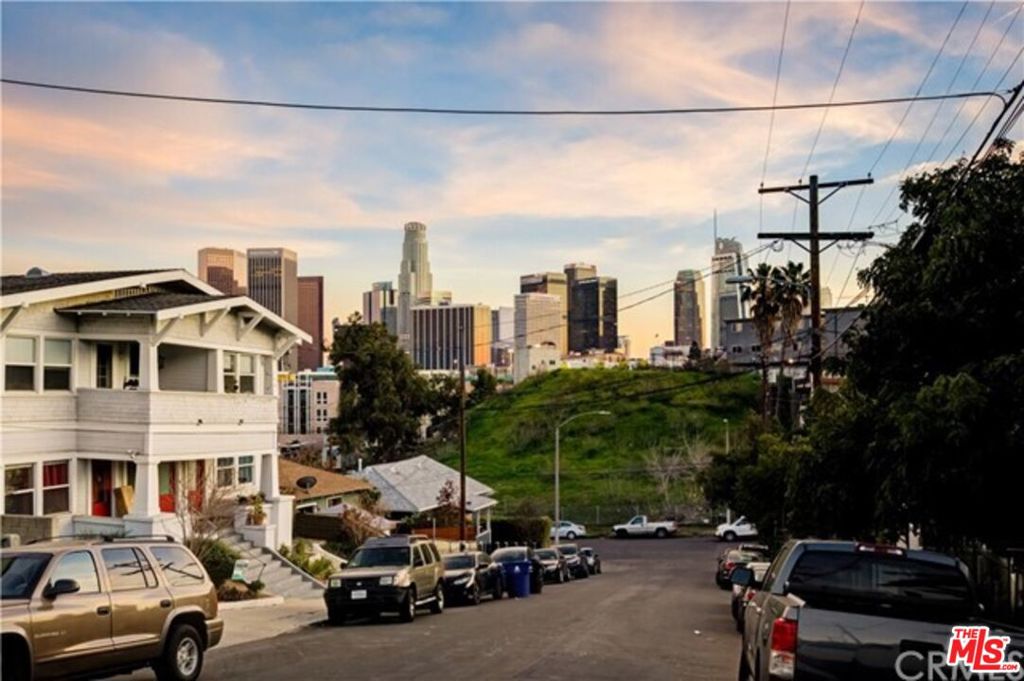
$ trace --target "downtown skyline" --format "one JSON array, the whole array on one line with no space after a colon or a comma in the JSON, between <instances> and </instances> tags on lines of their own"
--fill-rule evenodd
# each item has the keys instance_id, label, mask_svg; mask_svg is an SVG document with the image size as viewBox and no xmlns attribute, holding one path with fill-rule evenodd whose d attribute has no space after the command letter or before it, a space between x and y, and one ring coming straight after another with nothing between
<instances>
[{"instance_id":1,"label":"downtown skyline","mask_svg":"<svg viewBox=\"0 0 1024 681\"><path fill-rule=\"evenodd\" d=\"M718 208L719 236L735 237L753 251L758 228L787 229L794 224L793 199L757 196L757 186L798 179L822 116L817 110L776 116L767 162L768 113L653 119L462 119L258 110L44 92L3 85L3 272L17 274L36 264L51 270L194 266L195 251L205 246L284 246L300 252L300 274L324 274L326 319L355 312L369 283L394 277L405 221L429 224L434 288L454 291L456 302L509 306L522 273L559 269L569 261L593 262L618 278L620 294L672 279L680 269L707 270L713 250L712 212ZM765 104L773 100L783 3L652 5L6 5L4 9L4 76L165 92L290 100L424 105L597 107ZM836 99L905 95L915 92L938 49L944 47L923 92L994 87L1018 51L1020 19L1012 3L970 4L958 19L959 4L868 4L864 7ZM792 4L778 95L779 102L827 100L858 8L858 3ZM971 99L949 137L939 138L960 103L915 105L874 172L877 184L863 193L854 228L889 217L894 200L882 205L928 127L919 161L941 140L940 161L982 104ZM862 175L882 150L906 106L829 111L810 169L826 178ZM672 295L666 295L622 314L619 333L632 337L635 356L672 336ZM832 251L823 260L824 284L847 302L858 292L847 281L854 255ZM822 221L844 229L861 193L850 190L823 209ZM990 105L959 146L972 149L995 110ZM802 259L802 251L786 247L768 262ZM855 262L862 268L880 251L873 245ZM800 210L794 227L806 228L806 213Z\"/></svg>"}]
</instances>

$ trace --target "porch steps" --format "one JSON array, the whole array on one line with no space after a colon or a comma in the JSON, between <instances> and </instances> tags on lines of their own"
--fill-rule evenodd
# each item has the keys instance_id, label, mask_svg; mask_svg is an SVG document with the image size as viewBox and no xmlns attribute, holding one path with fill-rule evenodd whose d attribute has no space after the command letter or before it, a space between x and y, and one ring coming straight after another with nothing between
<instances>
[{"instance_id":1,"label":"porch steps","mask_svg":"<svg viewBox=\"0 0 1024 681\"><path fill-rule=\"evenodd\" d=\"M322 599L325 586L286 560L276 552L265 548L255 546L236 532L223 533L220 538L243 558L262 563L265 567L259 579L265 584L265 593L282 596L287 599Z\"/></svg>"}]
</instances>

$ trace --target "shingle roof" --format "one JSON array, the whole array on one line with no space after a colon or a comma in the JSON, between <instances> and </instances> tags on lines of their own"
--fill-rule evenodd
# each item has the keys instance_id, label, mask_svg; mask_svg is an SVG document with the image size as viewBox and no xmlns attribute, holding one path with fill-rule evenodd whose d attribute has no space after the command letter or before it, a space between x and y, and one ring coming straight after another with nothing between
<instances>
[{"instance_id":1,"label":"shingle roof","mask_svg":"<svg viewBox=\"0 0 1024 681\"><path fill-rule=\"evenodd\" d=\"M227 299L234 297L225 295L217 296L202 294L190 294L158 292L107 300L58 309L57 312L131 312L146 313Z\"/></svg>"},{"instance_id":2,"label":"shingle roof","mask_svg":"<svg viewBox=\"0 0 1024 681\"><path fill-rule=\"evenodd\" d=\"M459 483L459 472L427 456L423 455L397 462L376 465L365 468L360 475L371 483L381 492L381 504L391 512L418 513L436 508L438 495L445 483L450 480L458 489ZM488 506L483 498L493 494L495 490L468 476L466 480L467 496L467 506L473 511Z\"/></svg>"},{"instance_id":3,"label":"shingle roof","mask_svg":"<svg viewBox=\"0 0 1024 681\"><path fill-rule=\"evenodd\" d=\"M33 277L22 275L4 275L0 280L0 294L13 294L81 284L104 280L170 271L166 269L153 269L151 270L136 270L52 273L43 276Z\"/></svg>"},{"instance_id":4,"label":"shingle roof","mask_svg":"<svg viewBox=\"0 0 1024 681\"><path fill-rule=\"evenodd\" d=\"M284 458L279 458L279 486L282 492L293 495L299 500L303 500L337 496L373 489L373 485L366 481L326 470L303 465ZM316 479L316 484L308 490L301 489L296 484L299 479L310 475Z\"/></svg>"}]
</instances>

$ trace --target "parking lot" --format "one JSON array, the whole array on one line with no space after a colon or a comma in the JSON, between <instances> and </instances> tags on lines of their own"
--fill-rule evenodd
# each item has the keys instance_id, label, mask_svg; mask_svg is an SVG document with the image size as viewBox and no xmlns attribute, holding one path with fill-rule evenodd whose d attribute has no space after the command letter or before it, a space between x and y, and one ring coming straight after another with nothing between
<instances>
[{"instance_id":1,"label":"parking lot","mask_svg":"<svg viewBox=\"0 0 1024 681\"><path fill-rule=\"evenodd\" d=\"M718 589L713 582L715 558L722 546L707 539L586 540L602 554L604 574L563 585L548 584L541 595L519 600L486 601L477 607L448 607L440 617L423 611L412 624L401 624L388 616L379 622L357 621L339 628L320 623L276 638L210 651L204 679L354 678L457 679L735 679L739 643L729 613L727 592Z\"/></svg>"}]
</instances>

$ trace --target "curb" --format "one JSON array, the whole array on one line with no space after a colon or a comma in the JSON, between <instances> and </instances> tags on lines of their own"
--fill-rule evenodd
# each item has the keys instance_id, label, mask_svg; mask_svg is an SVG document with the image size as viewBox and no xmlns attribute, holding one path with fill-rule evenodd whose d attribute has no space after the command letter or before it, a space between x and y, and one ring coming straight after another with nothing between
<instances>
[{"instance_id":1,"label":"curb","mask_svg":"<svg viewBox=\"0 0 1024 681\"><path fill-rule=\"evenodd\" d=\"M239 601L218 602L218 610L222 611L227 610L238 610L258 608L274 606L283 604L285 599L281 596L270 596L268 597Z\"/></svg>"}]
</instances>

